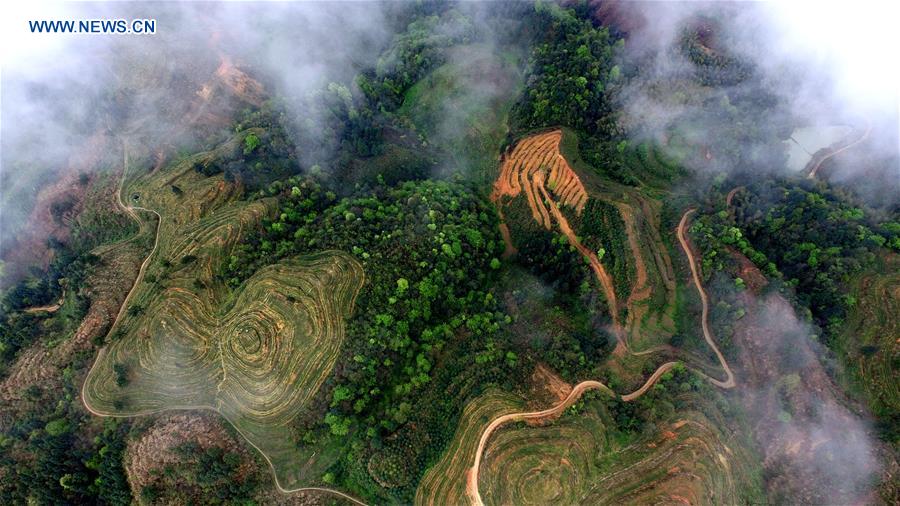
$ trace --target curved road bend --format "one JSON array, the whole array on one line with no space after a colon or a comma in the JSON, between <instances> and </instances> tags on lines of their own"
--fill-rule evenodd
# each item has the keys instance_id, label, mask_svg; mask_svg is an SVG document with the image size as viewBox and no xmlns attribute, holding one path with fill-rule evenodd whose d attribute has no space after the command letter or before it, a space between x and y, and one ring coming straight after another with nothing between
<instances>
[{"instance_id":1,"label":"curved road bend","mask_svg":"<svg viewBox=\"0 0 900 506\"><path fill-rule=\"evenodd\" d=\"M860 138L836 150L828 152L817 161L814 159L809 161L808 168L811 164L813 166L808 169L803 169L807 172L807 176L810 180L815 178L819 169L824 162L838 154L864 141L869 135L872 129L871 123L869 123L866 130Z\"/></svg>"},{"instance_id":2,"label":"curved road bend","mask_svg":"<svg viewBox=\"0 0 900 506\"><path fill-rule=\"evenodd\" d=\"M492 421L481 434L474 461L466 476L466 488L467 494L476 506L484 506L479 490L478 480L483 452L490 437L495 430L506 423L530 420L536 420L557 415L579 399L586 390L598 389L615 396L614 392L602 383L594 380L587 380L576 385L565 399L555 406L540 411L512 413L500 416ZM684 213L677 228L677 235L682 248L688 258L694 283L701 297L702 307L701 324L705 340L714 351L728 378L724 381L713 378L699 371L694 371L718 387L729 389L736 385L733 374L724 357L714 342L708 323L709 308L708 297L702 285L696 261L685 236L685 230L688 219L697 209L691 208ZM633 392L622 396L622 400L627 402L634 401L647 392L659 379L662 375L672 369L679 362L668 362L661 365L645 382L642 386Z\"/></svg>"}]
</instances>

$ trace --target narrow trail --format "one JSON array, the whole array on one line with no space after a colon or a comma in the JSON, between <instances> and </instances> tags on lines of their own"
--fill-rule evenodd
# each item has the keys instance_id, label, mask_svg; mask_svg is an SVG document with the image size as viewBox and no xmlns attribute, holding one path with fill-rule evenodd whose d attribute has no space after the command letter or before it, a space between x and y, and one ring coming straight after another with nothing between
<instances>
[{"instance_id":1,"label":"narrow trail","mask_svg":"<svg viewBox=\"0 0 900 506\"><path fill-rule=\"evenodd\" d=\"M817 162L814 157L807 165L808 168L804 168L804 171L807 172L807 178L811 179L815 179L818 171L823 163L838 154L864 141L869 135L871 133L872 127L871 122L867 126L866 130L860 138L836 150L830 151L822 156Z\"/></svg>"},{"instance_id":2,"label":"narrow trail","mask_svg":"<svg viewBox=\"0 0 900 506\"><path fill-rule=\"evenodd\" d=\"M30 314L33 313L42 312L53 313L60 309L65 300L66 290L64 289L62 294L59 299L55 303L47 305L27 308L22 311Z\"/></svg>"},{"instance_id":3,"label":"narrow trail","mask_svg":"<svg viewBox=\"0 0 900 506\"><path fill-rule=\"evenodd\" d=\"M730 208L734 197L738 192L743 190L746 187L742 186L738 186L730 190L726 196L726 208Z\"/></svg>"},{"instance_id":4,"label":"narrow trail","mask_svg":"<svg viewBox=\"0 0 900 506\"><path fill-rule=\"evenodd\" d=\"M579 399L585 391L597 389L614 396L615 392L601 382L594 380L586 380L576 385L564 400L552 407L539 411L511 413L499 417L490 422L481 435L472 466L467 472L466 481L466 492L474 505L484 506L480 493L478 481L483 453L491 435L500 427L510 422L540 420L556 416ZM736 385L732 371L714 341L708 325L709 305L707 294L701 283L696 260L685 235L688 219L697 209L691 208L686 211L680 220L677 230L679 242L688 259L694 284L701 298L702 306L701 324L705 340L715 353L728 378L723 381L711 377L703 372L694 370L698 374L717 386L726 389L732 388ZM662 376L680 362L666 362L659 367L645 382L642 386L633 392L620 396L624 402L630 402L642 397ZM552 200L548 198L551 210L559 211ZM647 354L656 349L634 354Z\"/></svg>"},{"instance_id":5,"label":"narrow trail","mask_svg":"<svg viewBox=\"0 0 900 506\"><path fill-rule=\"evenodd\" d=\"M735 384L734 376L726 360L716 344L709 329L708 319L709 309L708 297L706 292L702 285L696 261L685 235L685 230L688 219L696 210L692 208L686 211L682 217L677 229L677 233L678 239L689 261L691 271L694 283L701 298L702 304L702 309L701 324L704 337L707 343L713 350L727 376L727 380L723 382L710 377L707 378L714 384L722 388L733 388Z\"/></svg>"},{"instance_id":6,"label":"narrow trail","mask_svg":"<svg viewBox=\"0 0 900 506\"><path fill-rule=\"evenodd\" d=\"M122 174L116 194L117 203L119 207L136 221L140 229L144 228L144 223L135 211L144 211L152 213L157 216L157 224L153 246L150 252L142 263L132 287L126 296L114 321L106 335L109 335L115 330L127 308L128 303L142 280L149 263L158 248L162 219L161 215L154 210L136 206L126 206L121 197L127 174L128 160L127 137L123 141L123 167ZM208 406L186 406L175 408L168 408L161 410L151 410L126 415L99 411L91 406L85 393L85 387L89 376L108 350L105 345L97 354L81 388L81 399L86 410L92 414L99 417L128 418L153 414L163 411L183 411L208 410L220 414L217 410ZM276 488L280 493L287 494L302 492L319 492L337 496L360 506L368 506L365 502L338 490L322 487L301 487L293 489L286 489L281 486L275 473L274 466L269 457L257 446L251 442L241 429L229 421L230 425L240 434L244 441L255 449L269 465Z\"/></svg>"},{"instance_id":7,"label":"narrow trail","mask_svg":"<svg viewBox=\"0 0 900 506\"><path fill-rule=\"evenodd\" d=\"M510 257L518 252L513 244L510 231L503 214L502 209L498 206L497 208L500 221L499 228L505 246L504 251L501 256L505 259Z\"/></svg>"},{"instance_id":8,"label":"narrow trail","mask_svg":"<svg viewBox=\"0 0 900 506\"><path fill-rule=\"evenodd\" d=\"M106 335L111 335L115 331L123 316L133 295L143 278L147 267L158 247L162 218L156 211L138 206L126 206L122 200L121 195L127 175L129 161L128 156L127 138L123 138L122 142L123 148L123 164L122 175L116 193L117 205L138 224L139 232L133 237L138 237L145 224L137 214L136 210L147 211L157 216L157 224L153 246L151 250L141 265L131 288L124 299L116 316ZM107 351L107 347L103 346L98 353L82 385L81 394L82 403L89 412L97 416L115 416L111 414L98 411L91 406L85 393L85 387L87 383L87 378L91 376L95 368Z\"/></svg>"}]
</instances>

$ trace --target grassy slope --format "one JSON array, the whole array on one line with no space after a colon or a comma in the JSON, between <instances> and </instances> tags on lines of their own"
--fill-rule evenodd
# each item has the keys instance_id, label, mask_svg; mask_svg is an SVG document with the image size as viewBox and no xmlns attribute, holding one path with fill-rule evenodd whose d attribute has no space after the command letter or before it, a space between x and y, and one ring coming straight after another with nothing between
<instances>
[{"instance_id":1,"label":"grassy slope","mask_svg":"<svg viewBox=\"0 0 900 506\"><path fill-rule=\"evenodd\" d=\"M507 132L507 116L522 85L519 58L515 53L483 44L468 44L455 47L448 51L448 62L435 69L408 90L397 114L411 121L417 131L425 135L429 142L436 145L448 155L445 163L453 166L446 168L459 170L484 186L491 183L499 151Z\"/></svg>"}]
</instances>

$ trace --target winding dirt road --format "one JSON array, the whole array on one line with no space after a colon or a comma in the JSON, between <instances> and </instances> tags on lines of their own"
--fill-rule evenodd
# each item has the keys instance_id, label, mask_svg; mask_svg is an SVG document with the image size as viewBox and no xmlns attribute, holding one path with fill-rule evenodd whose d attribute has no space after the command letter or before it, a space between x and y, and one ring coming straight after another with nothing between
<instances>
[{"instance_id":1,"label":"winding dirt road","mask_svg":"<svg viewBox=\"0 0 900 506\"><path fill-rule=\"evenodd\" d=\"M485 505L480 495L478 481L482 456L491 435L500 427L510 422L540 420L558 415L575 402L588 390L599 389L615 397L616 393L599 381L587 380L576 385L564 400L552 407L539 411L511 413L499 417L490 422L481 435L472 467L467 472L466 492L474 505L481 506ZM694 284L700 294L702 305L701 325L705 340L715 353L728 378L723 381L711 377L700 371L694 371L715 385L728 390L736 385L732 371L714 341L708 325L709 305L707 294L701 283L696 260L685 235L688 219L697 210L692 208L686 211L680 220L677 230L679 242L688 259ZM646 393L660 378L680 362L668 362L661 365L645 382L640 388L628 394L622 395L621 399L626 402L634 401ZM555 214L559 211L549 198L550 207Z\"/></svg>"},{"instance_id":2,"label":"winding dirt road","mask_svg":"<svg viewBox=\"0 0 900 506\"><path fill-rule=\"evenodd\" d=\"M689 261L691 271L694 283L701 298L702 304L702 310L701 323L703 335L707 343L713 350L727 376L727 380L725 382L706 376L712 383L722 388L733 388L735 385L734 376L727 362L717 346L709 329L708 319L709 309L708 297L700 279L699 272L695 258L685 236L685 229L689 216L694 213L697 209L689 209L684 214L681 219L677 229L677 233L678 239Z\"/></svg>"},{"instance_id":3,"label":"winding dirt road","mask_svg":"<svg viewBox=\"0 0 900 506\"><path fill-rule=\"evenodd\" d=\"M872 129L871 123L869 123L866 130L860 138L836 150L828 151L817 160L814 158L809 162L804 170L807 174L807 178L812 179L816 177L818 171L823 163L838 154L864 141L869 135Z\"/></svg>"}]
</instances>

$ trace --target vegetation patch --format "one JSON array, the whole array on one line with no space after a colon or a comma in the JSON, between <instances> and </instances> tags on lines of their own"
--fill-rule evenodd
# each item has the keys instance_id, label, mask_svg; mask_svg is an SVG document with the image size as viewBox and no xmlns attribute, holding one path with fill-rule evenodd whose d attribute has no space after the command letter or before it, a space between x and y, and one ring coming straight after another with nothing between
<instances>
[{"instance_id":1,"label":"vegetation patch","mask_svg":"<svg viewBox=\"0 0 900 506\"><path fill-rule=\"evenodd\" d=\"M900 366L900 325L896 316L900 313L900 255L886 252L879 256L875 264L855 277L849 293L852 302L841 334L842 338L837 347L844 359L854 387L864 392L877 419L877 425L888 441L900 447L900 385L896 380L896 372Z\"/></svg>"}]
</instances>

